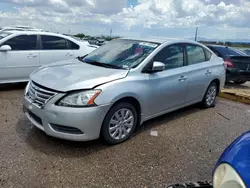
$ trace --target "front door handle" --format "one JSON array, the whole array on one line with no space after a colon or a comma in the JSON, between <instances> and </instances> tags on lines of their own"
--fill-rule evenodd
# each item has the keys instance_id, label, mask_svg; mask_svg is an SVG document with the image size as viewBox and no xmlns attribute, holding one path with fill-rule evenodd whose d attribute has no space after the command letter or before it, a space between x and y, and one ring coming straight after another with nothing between
<instances>
[{"instance_id":1,"label":"front door handle","mask_svg":"<svg viewBox=\"0 0 250 188\"><path fill-rule=\"evenodd\" d=\"M188 77L181 75L183 76L180 76L178 80L181 81L185 81L187 78Z\"/></svg>"},{"instance_id":2,"label":"front door handle","mask_svg":"<svg viewBox=\"0 0 250 188\"><path fill-rule=\"evenodd\" d=\"M205 74L208 75L210 75L212 72L213 71L207 70Z\"/></svg>"}]
</instances>

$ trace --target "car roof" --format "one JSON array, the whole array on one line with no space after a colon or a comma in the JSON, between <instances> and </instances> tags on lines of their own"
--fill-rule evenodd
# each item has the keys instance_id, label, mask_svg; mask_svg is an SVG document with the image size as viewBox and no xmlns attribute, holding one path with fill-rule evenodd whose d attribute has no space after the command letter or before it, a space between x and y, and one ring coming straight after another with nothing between
<instances>
[{"instance_id":1,"label":"car roof","mask_svg":"<svg viewBox=\"0 0 250 188\"><path fill-rule=\"evenodd\" d=\"M20 31L16 30L13 30L9 31L5 31L7 32L15 34L44 34L53 35L57 36L55 35L62 36L67 36L65 35L59 34L51 32L39 31L28 31L30 30L26 31L28 30Z\"/></svg>"},{"instance_id":2,"label":"car roof","mask_svg":"<svg viewBox=\"0 0 250 188\"><path fill-rule=\"evenodd\" d=\"M223 47L221 48L225 47L223 48L228 48L228 46L220 45L211 44L207 44L206 46L217 47Z\"/></svg>"},{"instance_id":3,"label":"car roof","mask_svg":"<svg viewBox=\"0 0 250 188\"><path fill-rule=\"evenodd\" d=\"M199 44L202 44L195 41L186 39L173 38L169 38L153 37L149 37L147 38L122 38L120 39L131 40L136 40L148 42L159 43L159 44L168 43L190 43L197 44L201 45Z\"/></svg>"},{"instance_id":4,"label":"car roof","mask_svg":"<svg viewBox=\"0 0 250 188\"><path fill-rule=\"evenodd\" d=\"M78 41L79 43L79 41L70 36L65 35L61 34L53 33L53 32L37 31L22 31L13 30L9 31L3 31L5 32L13 34L18 34L33 35L49 35L61 37L72 40L73 41Z\"/></svg>"}]
</instances>

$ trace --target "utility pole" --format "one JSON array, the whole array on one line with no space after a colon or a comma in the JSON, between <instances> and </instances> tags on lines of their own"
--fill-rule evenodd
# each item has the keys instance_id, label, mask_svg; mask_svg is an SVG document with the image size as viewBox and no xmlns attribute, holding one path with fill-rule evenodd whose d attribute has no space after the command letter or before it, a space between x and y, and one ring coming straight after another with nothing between
<instances>
[{"instance_id":1,"label":"utility pole","mask_svg":"<svg viewBox=\"0 0 250 188\"><path fill-rule=\"evenodd\" d=\"M196 28L195 37L195 41L197 41L198 28L197 26Z\"/></svg>"},{"instance_id":2,"label":"utility pole","mask_svg":"<svg viewBox=\"0 0 250 188\"><path fill-rule=\"evenodd\" d=\"M112 27L110 30L110 38L111 40L112 32Z\"/></svg>"}]
</instances>

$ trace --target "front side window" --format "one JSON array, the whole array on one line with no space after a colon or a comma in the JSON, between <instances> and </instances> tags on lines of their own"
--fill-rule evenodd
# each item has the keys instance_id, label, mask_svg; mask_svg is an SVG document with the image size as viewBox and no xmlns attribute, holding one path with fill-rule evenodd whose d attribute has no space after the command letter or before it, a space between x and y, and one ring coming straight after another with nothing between
<instances>
[{"instance_id":1,"label":"front side window","mask_svg":"<svg viewBox=\"0 0 250 188\"><path fill-rule=\"evenodd\" d=\"M20 51L31 50L36 50L37 48L37 36L35 35L21 35L16 37L15 37L11 39L10 39L3 44L4 45L8 45L12 48L11 49L16 51L16 50Z\"/></svg>"},{"instance_id":2,"label":"front side window","mask_svg":"<svg viewBox=\"0 0 250 188\"><path fill-rule=\"evenodd\" d=\"M84 62L97 65L98 62L100 66L106 66L104 65L111 67L111 66L119 68L126 69L133 68L140 64L159 44L151 42L147 42L136 40L135 40L116 39L98 48L82 59Z\"/></svg>"},{"instance_id":3,"label":"front side window","mask_svg":"<svg viewBox=\"0 0 250 188\"><path fill-rule=\"evenodd\" d=\"M189 44L187 44L186 47L188 58L188 65L191 65L204 62L206 61L205 54L203 48L197 45Z\"/></svg>"},{"instance_id":4,"label":"front side window","mask_svg":"<svg viewBox=\"0 0 250 188\"><path fill-rule=\"evenodd\" d=\"M41 37L42 45L42 49L45 50L64 50L68 49L66 40L63 38L55 36L50 36L42 35Z\"/></svg>"},{"instance_id":5,"label":"front side window","mask_svg":"<svg viewBox=\"0 0 250 188\"><path fill-rule=\"evenodd\" d=\"M180 67L184 66L184 53L182 45L178 44L177 45L173 45L166 47L163 49L155 56L154 61L159 61L165 64L165 69L171 69Z\"/></svg>"}]
</instances>

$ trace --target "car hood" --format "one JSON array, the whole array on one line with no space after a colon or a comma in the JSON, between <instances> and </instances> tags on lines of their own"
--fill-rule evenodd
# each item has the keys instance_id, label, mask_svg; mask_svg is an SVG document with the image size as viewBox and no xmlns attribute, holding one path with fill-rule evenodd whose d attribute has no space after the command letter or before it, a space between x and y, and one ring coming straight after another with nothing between
<instances>
[{"instance_id":1,"label":"car hood","mask_svg":"<svg viewBox=\"0 0 250 188\"><path fill-rule=\"evenodd\" d=\"M116 69L106 68L88 64L75 59L76 60L64 61L55 63L40 67L30 75L30 79L35 82L45 87L55 90L63 92L82 89L90 89L102 84L119 79L126 77L129 71L129 70Z\"/></svg>"},{"instance_id":2,"label":"car hood","mask_svg":"<svg viewBox=\"0 0 250 188\"><path fill-rule=\"evenodd\" d=\"M250 187L250 170L249 172L250 166L250 132L246 132L246 133L236 139L232 144L228 146L221 156L216 165L214 170L222 163L227 163L231 165L239 174L245 183L246 185L246 187Z\"/></svg>"}]
</instances>

